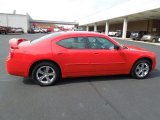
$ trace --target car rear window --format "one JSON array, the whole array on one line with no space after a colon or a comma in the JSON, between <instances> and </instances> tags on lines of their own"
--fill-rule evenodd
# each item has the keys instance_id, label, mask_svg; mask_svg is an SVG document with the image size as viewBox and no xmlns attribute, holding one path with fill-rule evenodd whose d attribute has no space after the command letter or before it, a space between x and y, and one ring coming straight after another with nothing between
<instances>
[{"instance_id":1,"label":"car rear window","mask_svg":"<svg viewBox=\"0 0 160 120\"><path fill-rule=\"evenodd\" d=\"M31 43L34 43L32 44L37 43L39 43L37 42L43 41L47 39L56 37L61 35L63 32L55 32L50 34L49 34L39 38L31 41Z\"/></svg>"}]
</instances>

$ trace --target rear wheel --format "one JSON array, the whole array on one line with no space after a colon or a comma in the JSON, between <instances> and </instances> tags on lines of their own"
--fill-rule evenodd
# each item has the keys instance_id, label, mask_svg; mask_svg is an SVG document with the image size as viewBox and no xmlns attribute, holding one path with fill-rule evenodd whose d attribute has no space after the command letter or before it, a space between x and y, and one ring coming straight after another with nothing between
<instances>
[{"instance_id":1,"label":"rear wheel","mask_svg":"<svg viewBox=\"0 0 160 120\"><path fill-rule=\"evenodd\" d=\"M58 67L56 67L58 66L50 62L42 62L38 64L33 68L32 75L33 80L35 80L39 85L44 86L49 86L55 84L56 82L60 77L60 71Z\"/></svg>"},{"instance_id":2,"label":"rear wheel","mask_svg":"<svg viewBox=\"0 0 160 120\"><path fill-rule=\"evenodd\" d=\"M149 74L151 69L151 64L148 60L144 59L140 59L142 60L138 60L133 66L131 72L131 76L134 78L138 79L142 79L146 78Z\"/></svg>"}]
</instances>

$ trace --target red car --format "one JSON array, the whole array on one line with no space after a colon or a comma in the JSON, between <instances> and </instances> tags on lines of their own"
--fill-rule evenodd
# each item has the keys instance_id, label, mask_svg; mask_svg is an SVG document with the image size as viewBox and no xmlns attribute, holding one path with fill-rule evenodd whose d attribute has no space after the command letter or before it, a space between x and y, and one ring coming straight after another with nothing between
<instances>
[{"instance_id":1,"label":"red car","mask_svg":"<svg viewBox=\"0 0 160 120\"><path fill-rule=\"evenodd\" d=\"M6 63L6 67L9 74L14 75L26 77L31 77L32 79L37 81L39 85L45 86L52 85L61 78L76 77L89 76L93 76L125 74L129 74L133 77L138 79L142 79L147 77L150 72L155 68L156 62L156 55L152 52L140 48L129 46L123 46L121 45L111 38L103 34L90 32L77 32L58 32L47 35L32 41L25 39L12 39L9 41L10 47L10 52L7 58Z\"/></svg>"}]
</instances>

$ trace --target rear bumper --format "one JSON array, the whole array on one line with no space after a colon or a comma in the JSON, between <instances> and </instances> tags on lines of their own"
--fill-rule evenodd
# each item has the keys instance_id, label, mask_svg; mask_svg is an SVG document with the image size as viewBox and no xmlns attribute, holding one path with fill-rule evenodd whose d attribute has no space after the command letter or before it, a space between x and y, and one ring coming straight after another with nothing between
<instances>
[{"instance_id":1,"label":"rear bumper","mask_svg":"<svg viewBox=\"0 0 160 120\"><path fill-rule=\"evenodd\" d=\"M9 57L7 57L6 62L6 70L9 74L19 76L28 77L28 68L26 62L21 61L23 60L18 60L12 59Z\"/></svg>"}]
</instances>

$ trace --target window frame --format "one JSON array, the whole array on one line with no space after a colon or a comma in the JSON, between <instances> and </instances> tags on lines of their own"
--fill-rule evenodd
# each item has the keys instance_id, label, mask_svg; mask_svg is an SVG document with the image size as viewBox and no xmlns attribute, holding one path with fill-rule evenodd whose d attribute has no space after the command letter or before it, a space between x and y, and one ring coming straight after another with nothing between
<instances>
[{"instance_id":1,"label":"window frame","mask_svg":"<svg viewBox=\"0 0 160 120\"><path fill-rule=\"evenodd\" d=\"M82 50L115 50L115 46L116 46L112 41L107 39L108 38L97 36L76 36L74 37L75 36L71 37L64 38L56 42L56 46L57 45L63 48L73 50L79 49ZM86 42L86 48L68 48L63 46L57 43L66 39L77 38L81 38L79 37L86 38L85 44ZM112 43L114 46L114 48L113 49L99 48L90 48L89 45L89 39L87 38L92 37L96 39L96 41L98 37L99 38L105 39Z\"/></svg>"}]
</instances>

